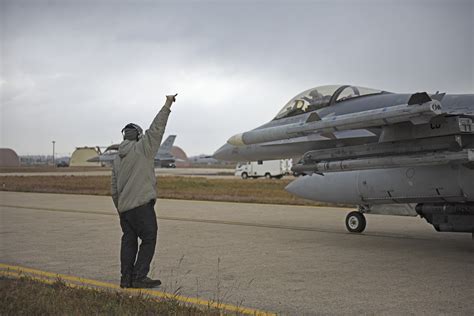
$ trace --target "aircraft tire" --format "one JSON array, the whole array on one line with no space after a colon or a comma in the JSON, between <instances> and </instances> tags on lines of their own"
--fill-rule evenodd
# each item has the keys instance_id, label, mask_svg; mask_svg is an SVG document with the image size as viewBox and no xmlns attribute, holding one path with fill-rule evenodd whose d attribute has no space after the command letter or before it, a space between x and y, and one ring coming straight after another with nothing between
<instances>
[{"instance_id":1,"label":"aircraft tire","mask_svg":"<svg viewBox=\"0 0 474 316\"><path fill-rule=\"evenodd\" d=\"M366 227L366 218L361 212L355 211L349 213L346 217L345 223L346 225L347 230L352 233L360 233L364 231Z\"/></svg>"}]
</instances>

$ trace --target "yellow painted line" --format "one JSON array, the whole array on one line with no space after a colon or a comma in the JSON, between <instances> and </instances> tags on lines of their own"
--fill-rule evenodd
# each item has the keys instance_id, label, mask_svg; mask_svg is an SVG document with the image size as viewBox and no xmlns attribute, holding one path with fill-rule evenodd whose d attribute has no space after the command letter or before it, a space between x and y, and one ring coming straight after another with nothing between
<instances>
[{"instance_id":1,"label":"yellow painted line","mask_svg":"<svg viewBox=\"0 0 474 316\"><path fill-rule=\"evenodd\" d=\"M30 268L0 263L0 269L7 269L0 272L0 274L19 277L24 276L25 273L34 274L33 279L50 284L55 282L50 278L59 279L62 281L68 286L72 287L85 286L85 287L90 286L117 290L121 290L126 292L147 294L153 296L165 299L172 299L184 303L204 306L230 312L235 312L248 315L264 316L269 315L276 315L275 313L249 308L241 307L229 304L220 303L196 298L183 296L150 289L121 289L118 285L110 283L84 278L68 275L48 272Z\"/></svg>"},{"instance_id":2,"label":"yellow painted line","mask_svg":"<svg viewBox=\"0 0 474 316\"><path fill-rule=\"evenodd\" d=\"M27 275L22 273L23 272L4 270L0 270L0 275L3 276L8 276L17 278L25 276L27 276ZM43 283L49 284L53 284L56 282L55 280L47 279L39 277L31 276L33 275L28 275L28 279L29 278L33 280L39 281Z\"/></svg>"}]
</instances>

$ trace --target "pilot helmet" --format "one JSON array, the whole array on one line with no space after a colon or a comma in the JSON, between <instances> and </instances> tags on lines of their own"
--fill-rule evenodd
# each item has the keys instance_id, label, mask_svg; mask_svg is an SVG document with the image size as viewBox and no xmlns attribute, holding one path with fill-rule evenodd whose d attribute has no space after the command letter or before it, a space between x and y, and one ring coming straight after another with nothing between
<instances>
[{"instance_id":1,"label":"pilot helmet","mask_svg":"<svg viewBox=\"0 0 474 316\"><path fill-rule=\"evenodd\" d=\"M314 99L323 97L324 96L320 93L319 93L317 89L312 89L314 90L310 91L309 95L313 98L314 98Z\"/></svg>"},{"instance_id":2,"label":"pilot helmet","mask_svg":"<svg viewBox=\"0 0 474 316\"><path fill-rule=\"evenodd\" d=\"M133 123L129 123L122 129L123 139L126 140L137 141L142 137L143 133L143 132L142 128L138 125Z\"/></svg>"}]
</instances>

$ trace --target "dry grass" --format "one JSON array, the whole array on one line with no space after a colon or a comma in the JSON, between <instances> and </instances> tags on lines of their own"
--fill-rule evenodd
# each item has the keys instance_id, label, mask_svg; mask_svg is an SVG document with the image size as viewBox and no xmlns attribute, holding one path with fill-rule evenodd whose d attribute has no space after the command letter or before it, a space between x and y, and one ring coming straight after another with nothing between
<instances>
[{"instance_id":1,"label":"dry grass","mask_svg":"<svg viewBox=\"0 0 474 316\"><path fill-rule=\"evenodd\" d=\"M200 309L196 307L183 305L174 300L160 300L143 296L131 296L121 292L112 292L81 288L70 288L59 280L52 285L48 285L25 277L20 279L12 279L1 277L0 282L0 315L223 315L219 311L210 309Z\"/></svg>"},{"instance_id":2,"label":"dry grass","mask_svg":"<svg viewBox=\"0 0 474 316\"><path fill-rule=\"evenodd\" d=\"M110 195L110 177L104 176L23 176L0 176L0 182L1 186L0 190L7 191L29 192L52 193L87 194L94 195Z\"/></svg>"},{"instance_id":3,"label":"dry grass","mask_svg":"<svg viewBox=\"0 0 474 316\"><path fill-rule=\"evenodd\" d=\"M295 197L283 189L292 179L270 180L260 179L256 180L226 179L210 179L198 177L159 176L158 181L158 194L160 198L217 201L242 202L276 204L305 205L329 205L324 203L315 202ZM100 195L110 195L110 176L0 176L0 190L7 191L58 193Z\"/></svg>"},{"instance_id":4,"label":"dry grass","mask_svg":"<svg viewBox=\"0 0 474 316\"><path fill-rule=\"evenodd\" d=\"M0 167L0 173L26 173L24 172L32 173L53 172L57 173L66 172L80 172L110 170L112 169L108 167L69 167L65 168L49 166L45 165L46 166L32 166L10 167Z\"/></svg>"}]
</instances>

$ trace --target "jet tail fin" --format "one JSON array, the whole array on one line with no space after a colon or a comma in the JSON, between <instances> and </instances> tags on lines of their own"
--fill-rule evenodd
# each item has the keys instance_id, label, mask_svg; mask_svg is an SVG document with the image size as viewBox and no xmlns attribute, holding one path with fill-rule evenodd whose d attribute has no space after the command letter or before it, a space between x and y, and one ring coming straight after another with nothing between
<instances>
[{"instance_id":1,"label":"jet tail fin","mask_svg":"<svg viewBox=\"0 0 474 316\"><path fill-rule=\"evenodd\" d=\"M445 93L441 93L437 92L436 94L430 96L433 100L437 100L437 101L441 102L444 97L447 94Z\"/></svg>"},{"instance_id":2,"label":"jet tail fin","mask_svg":"<svg viewBox=\"0 0 474 316\"><path fill-rule=\"evenodd\" d=\"M158 154L169 154L176 138L176 135L169 135L166 139L160 146L158 152Z\"/></svg>"}]
</instances>

